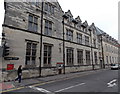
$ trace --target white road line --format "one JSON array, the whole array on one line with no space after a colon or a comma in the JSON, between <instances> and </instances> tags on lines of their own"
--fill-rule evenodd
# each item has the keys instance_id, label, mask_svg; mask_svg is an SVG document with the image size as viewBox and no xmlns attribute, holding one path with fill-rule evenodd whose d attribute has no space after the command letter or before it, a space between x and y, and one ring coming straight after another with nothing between
<instances>
[{"instance_id":1,"label":"white road line","mask_svg":"<svg viewBox=\"0 0 120 94\"><path fill-rule=\"evenodd\" d=\"M62 89L55 91L56 92L64 91L65 90L69 89L82 85L86 84L84 83L83 83L76 85L72 86Z\"/></svg>"},{"instance_id":2,"label":"white road line","mask_svg":"<svg viewBox=\"0 0 120 94\"><path fill-rule=\"evenodd\" d=\"M40 91L40 92L53 94L53 93L49 91L42 88L40 88L32 86L28 86L28 87L33 89L36 90Z\"/></svg>"},{"instance_id":3,"label":"white road line","mask_svg":"<svg viewBox=\"0 0 120 94\"><path fill-rule=\"evenodd\" d=\"M112 87L117 85L116 84L115 82L118 80L116 79L113 80L106 84L108 84L108 87Z\"/></svg>"}]
</instances>

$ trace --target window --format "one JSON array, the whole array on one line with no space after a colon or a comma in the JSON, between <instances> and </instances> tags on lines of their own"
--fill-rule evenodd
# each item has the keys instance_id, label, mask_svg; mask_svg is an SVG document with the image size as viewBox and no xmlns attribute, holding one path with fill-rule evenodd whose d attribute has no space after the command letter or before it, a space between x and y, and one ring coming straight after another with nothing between
<instances>
[{"instance_id":1,"label":"window","mask_svg":"<svg viewBox=\"0 0 120 94\"><path fill-rule=\"evenodd\" d=\"M89 45L89 37L87 36L85 36L85 45Z\"/></svg>"},{"instance_id":2,"label":"window","mask_svg":"<svg viewBox=\"0 0 120 94\"><path fill-rule=\"evenodd\" d=\"M50 45L44 45L44 57L43 58L44 66L51 66L51 62L52 54L52 46Z\"/></svg>"},{"instance_id":3,"label":"window","mask_svg":"<svg viewBox=\"0 0 120 94\"><path fill-rule=\"evenodd\" d=\"M108 51L107 44L105 44L106 52Z\"/></svg>"},{"instance_id":4,"label":"window","mask_svg":"<svg viewBox=\"0 0 120 94\"><path fill-rule=\"evenodd\" d=\"M39 0L35 0L32 2L30 2L31 4L37 6L38 8L39 4Z\"/></svg>"},{"instance_id":5,"label":"window","mask_svg":"<svg viewBox=\"0 0 120 94\"><path fill-rule=\"evenodd\" d=\"M93 39L93 42L95 48L96 46L96 39Z\"/></svg>"},{"instance_id":6,"label":"window","mask_svg":"<svg viewBox=\"0 0 120 94\"><path fill-rule=\"evenodd\" d=\"M66 50L67 54L66 53L67 57L66 60L67 58L67 65L71 66L72 65L73 65L74 56L73 52L73 48L67 48L67 52Z\"/></svg>"},{"instance_id":7,"label":"window","mask_svg":"<svg viewBox=\"0 0 120 94\"><path fill-rule=\"evenodd\" d=\"M82 34L78 33L77 34L77 43L82 44Z\"/></svg>"},{"instance_id":8,"label":"window","mask_svg":"<svg viewBox=\"0 0 120 94\"><path fill-rule=\"evenodd\" d=\"M66 35L66 39L70 41L73 41L73 31L69 29L67 29Z\"/></svg>"},{"instance_id":9,"label":"window","mask_svg":"<svg viewBox=\"0 0 120 94\"><path fill-rule=\"evenodd\" d=\"M26 49L26 60L25 64L28 65L35 65L36 57L36 53L37 49L36 51L37 47L37 44L32 42L27 42Z\"/></svg>"},{"instance_id":10,"label":"window","mask_svg":"<svg viewBox=\"0 0 120 94\"><path fill-rule=\"evenodd\" d=\"M32 15L29 15L29 17L28 21L29 19L28 24L28 30L37 32L38 28L38 18Z\"/></svg>"},{"instance_id":11,"label":"window","mask_svg":"<svg viewBox=\"0 0 120 94\"><path fill-rule=\"evenodd\" d=\"M84 31L85 31L85 28L81 26L81 30Z\"/></svg>"},{"instance_id":12,"label":"window","mask_svg":"<svg viewBox=\"0 0 120 94\"><path fill-rule=\"evenodd\" d=\"M114 57L112 57L112 60L114 64Z\"/></svg>"},{"instance_id":13,"label":"window","mask_svg":"<svg viewBox=\"0 0 120 94\"><path fill-rule=\"evenodd\" d=\"M77 57L78 63L79 65L83 65L83 51L82 50L78 50L77 53Z\"/></svg>"},{"instance_id":14,"label":"window","mask_svg":"<svg viewBox=\"0 0 120 94\"><path fill-rule=\"evenodd\" d=\"M47 20L45 20L45 30L44 34L50 36L52 36L52 22Z\"/></svg>"},{"instance_id":15,"label":"window","mask_svg":"<svg viewBox=\"0 0 120 94\"><path fill-rule=\"evenodd\" d=\"M95 34L95 29L93 29L93 34Z\"/></svg>"},{"instance_id":16,"label":"window","mask_svg":"<svg viewBox=\"0 0 120 94\"><path fill-rule=\"evenodd\" d=\"M112 63L111 56L109 56L110 62L111 63Z\"/></svg>"},{"instance_id":17,"label":"window","mask_svg":"<svg viewBox=\"0 0 120 94\"><path fill-rule=\"evenodd\" d=\"M97 62L97 52L94 52L94 54L95 64L99 64Z\"/></svg>"},{"instance_id":18,"label":"window","mask_svg":"<svg viewBox=\"0 0 120 94\"><path fill-rule=\"evenodd\" d=\"M90 60L90 51L86 51L86 63L87 65L91 65Z\"/></svg>"},{"instance_id":19,"label":"window","mask_svg":"<svg viewBox=\"0 0 120 94\"><path fill-rule=\"evenodd\" d=\"M47 11L49 13L54 14L54 6L52 4L46 3L45 4L45 11Z\"/></svg>"}]
</instances>

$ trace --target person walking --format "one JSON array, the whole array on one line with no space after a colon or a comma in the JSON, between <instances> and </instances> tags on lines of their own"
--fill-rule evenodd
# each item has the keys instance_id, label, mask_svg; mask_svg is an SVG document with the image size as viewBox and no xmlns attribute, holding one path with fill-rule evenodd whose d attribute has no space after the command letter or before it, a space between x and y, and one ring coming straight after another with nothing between
<instances>
[{"instance_id":1,"label":"person walking","mask_svg":"<svg viewBox=\"0 0 120 94\"><path fill-rule=\"evenodd\" d=\"M14 80L17 81L18 80L20 84L21 82L22 70L22 66L21 64L18 68L17 73L18 77Z\"/></svg>"}]
</instances>

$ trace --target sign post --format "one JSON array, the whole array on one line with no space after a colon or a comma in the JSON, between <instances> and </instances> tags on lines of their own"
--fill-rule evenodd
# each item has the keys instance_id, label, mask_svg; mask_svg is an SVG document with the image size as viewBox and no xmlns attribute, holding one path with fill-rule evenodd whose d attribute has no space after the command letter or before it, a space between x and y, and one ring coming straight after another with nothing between
<instances>
[{"instance_id":1,"label":"sign post","mask_svg":"<svg viewBox=\"0 0 120 94\"><path fill-rule=\"evenodd\" d=\"M58 62L57 61L56 66L58 70L59 74L62 74L63 64L62 62Z\"/></svg>"}]
</instances>

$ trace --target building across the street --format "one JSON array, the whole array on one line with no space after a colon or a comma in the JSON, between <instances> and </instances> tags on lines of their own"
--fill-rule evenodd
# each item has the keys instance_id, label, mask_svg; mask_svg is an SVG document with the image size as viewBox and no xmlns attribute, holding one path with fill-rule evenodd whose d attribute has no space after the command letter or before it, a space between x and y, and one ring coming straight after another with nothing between
<instances>
[{"instance_id":1,"label":"building across the street","mask_svg":"<svg viewBox=\"0 0 120 94\"><path fill-rule=\"evenodd\" d=\"M82 21L79 16L75 18L73 18L73 16L70 10L66 12L63 11L58 1L55 2L6 2L4 3L5 7L5 14L3 26L3 30L2 35L3 35L2 42L2 47L4 47L3 51L2 62L2 67L2 71L3 81L13 80L16 76L17 75L16 71L19 65L22 65L23 69L23 78L27 78L41 76L54 75L64 73L77 72L82 71L99 69L104 68L109 68L110 64L114 63L118 63L118 44L117 40L116 40L97 27L96 27L94 23L90 25L88 25L87 21L82 22Z\"/></svg>"}]
</instances>

